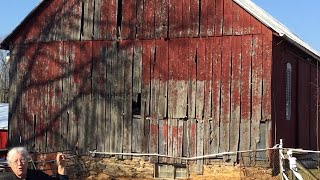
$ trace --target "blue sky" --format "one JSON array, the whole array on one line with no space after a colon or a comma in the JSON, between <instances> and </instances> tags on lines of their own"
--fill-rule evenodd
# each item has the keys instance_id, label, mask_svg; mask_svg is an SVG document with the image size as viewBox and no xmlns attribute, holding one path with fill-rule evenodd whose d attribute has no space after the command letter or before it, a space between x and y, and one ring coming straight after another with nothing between
<instances>
[{"instance_id":1,"label":"blue sky","mask_svg":"<svg viewBox=\"0 0 320 180\"><path fill-rule=\"evenodd\" d=\"M309 44L315 49L320 52L320 25L319 21L320 17L320 1L318 0L292 1L294 0L251 0L254 2L274 17L283 24L287 26L291 31L297 35L302 39ZM0 38L4 37L10 33L23 19L35 6L39 4L41 0L2 0L0 8Z\"/></svg>"}]
</instances>

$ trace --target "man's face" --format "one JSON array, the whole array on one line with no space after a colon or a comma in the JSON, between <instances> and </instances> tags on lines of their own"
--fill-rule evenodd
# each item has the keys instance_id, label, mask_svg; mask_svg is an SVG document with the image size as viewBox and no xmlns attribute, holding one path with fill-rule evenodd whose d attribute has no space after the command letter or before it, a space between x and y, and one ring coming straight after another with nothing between
<instances>
[{"instance_id":1,"label":"man's face","mask_svg":"<svg viewBox=\"0 0 320 180\"><path fill-rule=\"evenodd\" d=\"M28 164L26 159L23 157L21 153L16 153L14 154L13 154L11 162L9 162L9 164L12 170L18 178L24 178L26 177Z\"/></svg>"}]
</instances>

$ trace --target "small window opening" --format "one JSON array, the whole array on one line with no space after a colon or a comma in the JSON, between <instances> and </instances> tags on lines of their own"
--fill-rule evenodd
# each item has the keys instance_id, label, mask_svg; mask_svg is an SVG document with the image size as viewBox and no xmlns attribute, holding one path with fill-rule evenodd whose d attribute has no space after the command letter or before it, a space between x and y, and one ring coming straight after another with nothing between
<instances>
[{"instance_id":1,"label":"small window opening","mask_svg":"<svg viewBox=\"0 0 320 180\"><path fill-rule=\"evenodd\" d=\"M177 165L167 164L156 164L155 167L155 178L166 179L187 179L188 177L188 173L186 165L180 165L182 164Z\"/></svg>"},{"instance_id":2,"label":"small window opening","mask_svg":"<svg viewBox=\"0 0 320 180\"><path fill-rule=\"evenodd\" d=\"M291 101L292 103L291 99L292 93L291 95L292 91L292 67L290 63L287 63L286 70L286 120L290 120L291 118Z\"/></svg>"}]
</instances>

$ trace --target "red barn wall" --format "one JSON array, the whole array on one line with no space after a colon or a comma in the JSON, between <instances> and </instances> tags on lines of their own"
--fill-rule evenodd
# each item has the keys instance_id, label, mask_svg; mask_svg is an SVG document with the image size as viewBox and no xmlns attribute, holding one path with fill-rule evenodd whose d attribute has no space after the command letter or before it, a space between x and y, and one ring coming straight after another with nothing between
<instances>
[{"instance_id":1,"label":"red barn wall","mask_svg":"<svg viewBox=\"0 0 320 180\"><path fill-rule=\"evenodd\" d=\"M7 142L8 134L7 130L0 130L0 149L6 149L7 147Z\"/></svg>"},{"instance_id":2,"label":"red barn wall","mask_svg":"<svg viewBox=\"0 0 320 180\"><path fill-rule=\"evenodd\" d=\"M131 0L124 2L115 0L75 1L52 0L44 3L20 32L13 38L11 75L10 122L9 138L12 146L18 144L21 136L22 143L31 149L43 152L49 152L59 149L78 149L81 154L97 148L100 151L158 153L176 157L187 156L191 157L221 152L264 148L273 146L271 135L271 94L272 32L231 0L203 1L194 0L186 1ZM152 161L181 163L180 159L153 158ZM238 158L232 155L231 160L235 162ZM200 159L199 164L205 163Z\"/></svg>"}]
</instances>

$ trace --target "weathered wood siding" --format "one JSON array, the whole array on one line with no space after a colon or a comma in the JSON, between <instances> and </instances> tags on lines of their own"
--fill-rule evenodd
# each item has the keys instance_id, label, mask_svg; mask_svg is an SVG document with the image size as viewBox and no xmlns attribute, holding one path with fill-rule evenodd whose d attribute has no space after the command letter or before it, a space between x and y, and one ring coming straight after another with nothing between
<instances>
[{"instance_id":1,"label":"weathered wood siding","mask_svg":"<svg viewBox=\"0 0 320 180\"><path fill-rule=\"evenodd\" d=\"M11 48L13 59L11 69L10 128L9 141L11 146L20 144L25 145L30 149L42 152L76 149L81 153L86 153L90 150L117 152L157 153L178 157L187 157L200 156L213 153L271 147L273 143L271 136L271 84L272 32L231 0L202 1L134 0L125 1L115 0L78 1L72 0L54 0L44 3L21 32L15 37ZM151 158L155 162L183 163L180 159L160 158ZM223 157L236 163L237 156ZM197 160L198 164L205 164L210 161ZM130 158L130 156L117 156L121 158Z\"/></svg>"}]
</instances>

